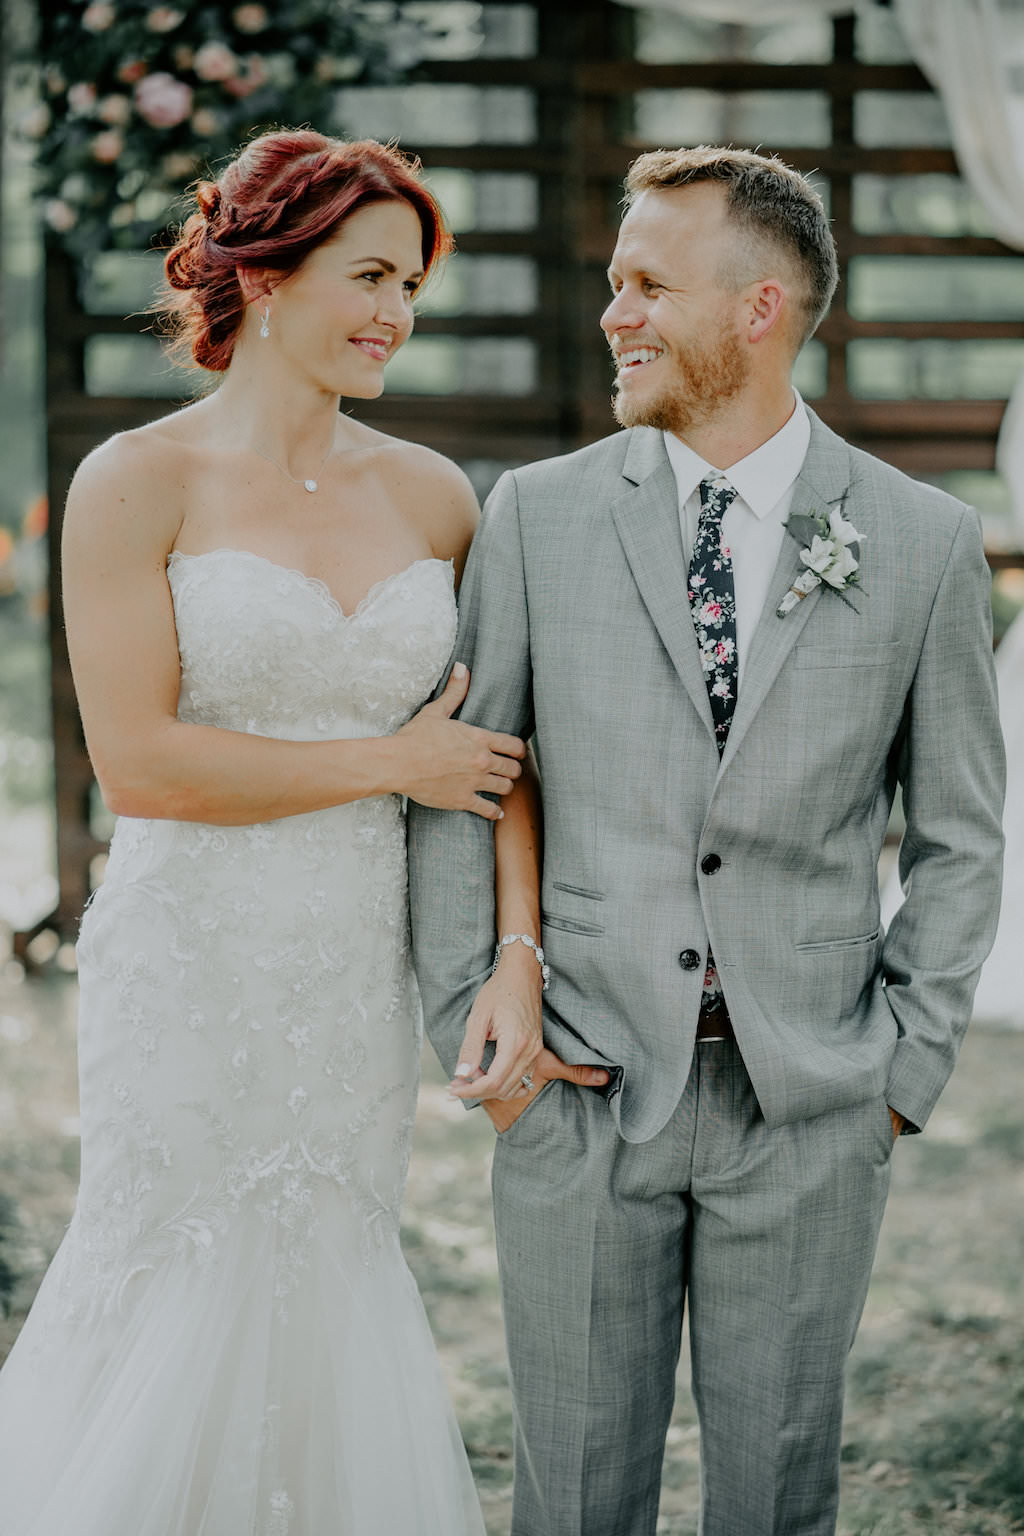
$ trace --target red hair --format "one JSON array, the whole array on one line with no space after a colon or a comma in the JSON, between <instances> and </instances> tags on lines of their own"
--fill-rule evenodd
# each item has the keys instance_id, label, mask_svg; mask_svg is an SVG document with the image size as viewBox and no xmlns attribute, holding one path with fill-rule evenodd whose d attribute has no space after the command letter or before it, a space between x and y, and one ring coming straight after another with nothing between
<instances>
[{"instance_id":1,"label":"red hair","mask_svg":"<svg viewBox=\"0 0 1024 1536\"><path fill-rule=\"evenodd\" d=\"M422 232L422 256L425 274L453 245L439 206L423 181L419 161L374 140L342 141L307 129L267 132L253 139L223 171L216 182L200 182L196 189L197 210L187 219L165 260L167 287L159 309L170 315L177 350L192 357L200 367L221 373L229 365L246 304L236 273L240 267L277 273L277 282L293 274L312 251L332 237L345 219L362 207L386 201L406 201L418 215Z\"/></svg>"}]
</instances>

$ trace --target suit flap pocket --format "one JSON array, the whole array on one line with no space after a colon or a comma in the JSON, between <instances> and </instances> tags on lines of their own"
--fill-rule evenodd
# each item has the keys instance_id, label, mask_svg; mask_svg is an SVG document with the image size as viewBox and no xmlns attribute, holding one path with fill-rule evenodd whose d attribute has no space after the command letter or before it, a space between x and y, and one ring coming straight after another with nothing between
<instances>
[{"instance_id":1,"label":"suit flap pocket","mask_svg":"<svg viewBox=\"0 0 1024 1536\"><path fill-rule=\"evenodd\" d=\"M552 889L593 901L602 901L606 899L605 893L592 890L557 880L552 880Z\"/></svg>"},{"instance_id":2,"label":"suit flap pocket","mask_svg":"<svg viewBox=\"0 0 1024 1536\"><path fill-rule=\"evenodd\" d=\"M599 936L605 932L604 926L580 921L569 917L542 911L542 925L566 932L587 935Z\"/></svg>"},{"instance_id":3,"label":"suit flap pocket","mask_svg":"<svg viewBox=\"0 0 1024 1536\"><path fill-rule=\"evenodd\" d=\"M822 941L800 942L795 944L795 949L802 953L822 953L846 950L873 944L879 938L880 930L877 926L872 932L862 935Z\"/></svg>"}]
</instances>

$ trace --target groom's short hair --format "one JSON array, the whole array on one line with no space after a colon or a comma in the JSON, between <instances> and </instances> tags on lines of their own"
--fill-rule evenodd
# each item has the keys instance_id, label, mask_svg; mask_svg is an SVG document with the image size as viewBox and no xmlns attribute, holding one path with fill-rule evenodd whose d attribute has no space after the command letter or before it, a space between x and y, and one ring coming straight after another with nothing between
<instances>
[{"instance_id":1,"label":"groom's short hair","mask_svg":"<svg viewBox=\"0 0 1024 1536\"><path fill-rule=\"evenodd\" d=\"M839 278L835 244L821 197L805 177L776 157L733 148L703 145L675 150L658 150L643 154L631 164L625 182L624 206L628 209L644 191L678 188L706 181L724 185L729 216L752 241L745 250L737 250L734 270L722 276L724 281L740 286L751 280L758 247L773 246L791 257L804 279L802 302L805 323L800 345L811 336L828 309Z\"/></svg>"}]
</instances>

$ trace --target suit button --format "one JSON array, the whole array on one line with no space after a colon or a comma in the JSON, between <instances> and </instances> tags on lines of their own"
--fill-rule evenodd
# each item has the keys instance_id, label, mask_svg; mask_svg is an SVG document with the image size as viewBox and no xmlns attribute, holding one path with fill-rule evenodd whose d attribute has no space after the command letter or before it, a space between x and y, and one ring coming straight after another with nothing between
<instances>
[{"instance_id":1,"label":"suit button","mask_svg":"<svg viewBox=\"0 0 1024 1536\"><path fill-rule=\"evenodd\" d=\"M722 859L716 854L712 853L705 856L701 862L701 869L704 874L708 875L712 875L720 870L722 863Z\"/></svg>"},{"instance_id":2,"label":"suit button","mask_svg":"<svg viewBox=\"0 0 1024 1536\"><path fill-rule=\"evenodd\" d=\"M701 963L701 958L699 953L693 949L686 949L679 954L678 958L678 962L681 968L685 970L690 971L697 969Z\"/></svg>"}]
</instances>

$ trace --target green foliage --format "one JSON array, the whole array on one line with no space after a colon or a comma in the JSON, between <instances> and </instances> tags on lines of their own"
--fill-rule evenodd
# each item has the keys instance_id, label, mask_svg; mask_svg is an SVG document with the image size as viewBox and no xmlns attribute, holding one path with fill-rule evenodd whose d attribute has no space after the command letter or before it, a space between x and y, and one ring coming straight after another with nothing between
<instances>
[{"instance_id":1,"label":"green foliage","mask_svg":"<svg viewBox=\"0 0 1024 1536\"><path fill-rule=\"evenodd\" d=\"M60 6L44 7L38 66L38 100L21 118L21 132L36 141L40 191L47 223L78 257L111 246L138 248L165 227L184 188L209 166L232 154L247 136L275 125L310 123L323 131L337 131L332 102L340 82L395 78L398 63L414 57L413 33L397 5L366 6L357 0L243 0L235 4L128 0L68 0Z\"/></svg>"}]
</instances>

